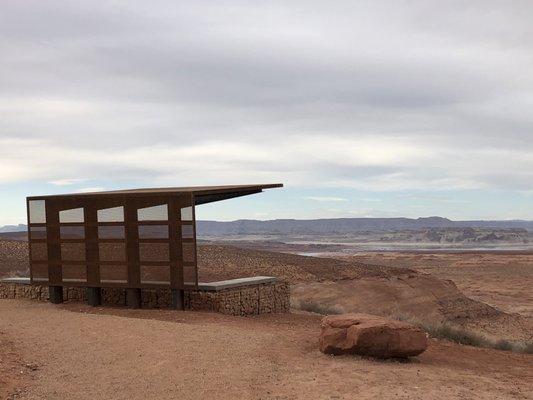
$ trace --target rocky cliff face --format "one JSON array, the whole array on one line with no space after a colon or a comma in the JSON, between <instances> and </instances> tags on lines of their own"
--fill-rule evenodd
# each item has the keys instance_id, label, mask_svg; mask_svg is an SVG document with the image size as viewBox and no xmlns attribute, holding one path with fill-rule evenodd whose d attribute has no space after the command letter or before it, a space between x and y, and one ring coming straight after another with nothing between
<instances>
[{"instance_id":1,"label":"rocky cliff face","mask_svg":"<svg viewBox=\"0 0 533 400\"><path fill-rule=\"evenodd\" d=\"M411 231L393 232L383 236L381 240L413 242L436 243L464 244L489 243L529 243L531 239L527 230L523 229L502 229L468 228L441 228L439 229L430 229L418 231Z\"/></svg>"}]
</instances>

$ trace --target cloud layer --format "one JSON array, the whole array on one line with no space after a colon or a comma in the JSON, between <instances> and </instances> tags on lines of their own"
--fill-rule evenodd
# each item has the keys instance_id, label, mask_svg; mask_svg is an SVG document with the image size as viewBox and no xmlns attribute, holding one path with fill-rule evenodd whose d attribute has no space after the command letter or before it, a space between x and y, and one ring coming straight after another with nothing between
<instances>
[{"instance_id":1,"label":"cloud layer","mask_svg":"<svg viewBox=\"0 0 533 400\"><path fill-rule=\"evenodd\" d=\"M59 184L82 180L109 180L109 187L133 180L172 185L235 182L282 181L291 186L349 188L378 191L419 190L486 190L527 191L533 180L533 14L532 2L473 1L468 3L419 1L317 2L104 2L6 1L0 14L0 115L0 185L39 180Z\"/></svg>"}]
</instances>

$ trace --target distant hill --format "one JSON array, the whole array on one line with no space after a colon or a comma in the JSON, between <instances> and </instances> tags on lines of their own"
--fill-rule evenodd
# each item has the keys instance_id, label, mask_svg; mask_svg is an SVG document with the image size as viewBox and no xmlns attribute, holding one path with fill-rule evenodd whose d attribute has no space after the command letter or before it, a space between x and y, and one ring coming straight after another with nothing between
<instances>
[{"instance_id":1,"label":"distant hill","mask_svg":"<svg viewBox=\"0 0 533 400\"><path fill-rule=\"evenodd\" d=\"M17 225L9 225L1 226L0 229L0 233L7 232L17 232L26 231L27 229L27 225L23 224L19 224Z\"/></svg>"},{"instance_id":2,"label":"distant hill","mask_svg":"<svg viewBox=\"0 0 533 400\"><path fill-rule=\"evenodd\" d=\"M417 218L416 219L404 218L350 218L328 219L302 220L284 219L263 221L253 220L240 220L228 222L210 221L198 221L197 226L198 234L210 236L257 234L321 234L389 231L418 230L436 228L481 228L504 229L524 229L533 233L533 221L514 220L504 221L454 221L441 217Z\"/></svg>"},{"instance_id":3,"label":"distant hill","mask_svg":"<svg viewBox=\"0 0 533 400\"><path fill-rule=\"evenodd\" d=\"M517 220L485 221L454 221L441 217L415 218L348 218L304 220L282 219L262 221L258 220L240 220L224 222L218 221L197 221L197 230L199 235L208 236L235 235L264 234L321 234L390 231L416 230L438 228L479 228L502 229L524 229L533 233L533 221ZM0 226L0 232L19 232L27 229L25 224Z\"/></svg>"}]
</instances>

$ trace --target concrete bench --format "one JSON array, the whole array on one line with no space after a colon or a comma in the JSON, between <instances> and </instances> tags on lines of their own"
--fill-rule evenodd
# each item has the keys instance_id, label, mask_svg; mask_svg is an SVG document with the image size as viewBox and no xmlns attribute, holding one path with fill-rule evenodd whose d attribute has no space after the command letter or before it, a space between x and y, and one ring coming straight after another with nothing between
<instances>
[{"instance_id":1,"label":"concrete bench","mask_svg":"<svg viewBox=\"0 0 533 400\"><path fill-rule=\"evenodd\" d=\"M9 277L11 278L6 278L0 279L0 282L3 283L11 283L24 285L28 285L31 283L29 277Z\"/></svg>"},{"instance_id":2,"label":"concrete bench","mask_svg":"<svg viewBox=\"0 0 533 400\"><path fill-rule=\"evenodd\" d=\"M261 284L272 284L278 282L277 277L261 276L257 276L253 277L241 278L212 282L198 282L198 290L203 291L217 291L234 288L258 285ZM29 277L12 277L0 279L0 282L5 283L9 283L25 285L31 284Z\"/></svg>"},{"instance_id":3,"label":"concrete bench","mask_svg":"<svg viewBox=\"0 0 533 400\"><path fill-rule=\"evenodd\" d=\"M227 289L249 286L264 284L272 284L278 282L278 280L276 277L262 276L256 276L254 277L242 278L220 281L206 283L202 282L198 282L198 290L203 291L219 291Z\"/></svg>"}]
</instances>

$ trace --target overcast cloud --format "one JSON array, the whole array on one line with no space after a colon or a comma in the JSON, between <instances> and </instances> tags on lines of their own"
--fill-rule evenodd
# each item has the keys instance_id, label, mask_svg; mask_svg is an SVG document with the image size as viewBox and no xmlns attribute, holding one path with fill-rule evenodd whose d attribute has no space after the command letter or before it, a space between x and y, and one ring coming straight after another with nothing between
<instances>
[{"instance_id":1,"label":"overcast cloud","mask_svg":"<svg viewBox=\"0 0 533 400\"><path fill-rule=\"evenodd\" d=\"M337 1L333 2L291 1L101 2L0 1L0 188L5 198L34 193L32 183L47 182L63 191L84 190L84 186L114 188L134 182L148 186L282 181L295 190L326 187L334 193L306 193L301 199L316 203L318 198L345 199L347 190L389 193L453 191L459 202L466 191L499 191L509 197L531 193L533 168L533 2L529 1ZM415 212L401 207L394 212L405 215ZM436 207L421 212L446 214ZM490 216L495 217L506 217L499 211Z\"/></svg>"}]
</instances>

